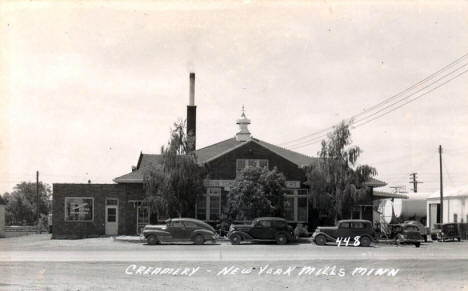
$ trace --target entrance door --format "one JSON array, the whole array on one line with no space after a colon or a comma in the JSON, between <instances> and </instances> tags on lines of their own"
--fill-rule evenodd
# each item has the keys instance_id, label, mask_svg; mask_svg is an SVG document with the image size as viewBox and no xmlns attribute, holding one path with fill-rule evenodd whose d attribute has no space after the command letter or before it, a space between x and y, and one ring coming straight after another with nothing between
<instances>
[{"instance_id":1,"label":"entrance door","mask_svg":"<svg viewBox=\"0 0 468 291\"><path fill-rule=\"evenodd\" d=\"M141 205L137 207L137 234L140 234L144 227L148 224L150 224L150 207L145 205Z\"/></svg>"},{"instance_id":2,"label":"entrance door","mask_svg":"<svg viewBox=\"0 0 468 291\"><path fill-rule=\"evenodd\" d=\"M106 235L117 235L118 233L118 200L116 199L107 199L106 201L105 222L105 231Z\"/></svg>"}]
</instances>

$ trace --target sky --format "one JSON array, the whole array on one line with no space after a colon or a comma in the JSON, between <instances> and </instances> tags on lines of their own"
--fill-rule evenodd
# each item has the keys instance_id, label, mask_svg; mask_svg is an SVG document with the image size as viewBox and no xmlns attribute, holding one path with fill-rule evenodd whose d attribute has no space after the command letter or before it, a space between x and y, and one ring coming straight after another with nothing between
<instances>
[{"instance_id":1,"label":"sky","mask_svg":"<svg viewBox=\"0 0 468 291\"><path fill-rule=\"evenodd\" d=\"M2 1L0 8L0 193L10 191L20 181L35 181L36 170L40 172L40 180L47 183L112 183L112 179L129 172L141 153L159 153L161 146L167 143L171 126L178 119L184 119L189 96L189 72L196 72L195 101L197 108L197 149L235 136L242 105L251 123L249 128L254 137L313 156L320 150L320 143L286 144L292 141L332 126L404 90L468 53L468 1L462 1L352 1L348 2L328 1L217 1L64 1L59 3L43 1ZM388 183L384 191L401 184L410 190L409 173L418 172L419 192L439 191L439 144L443 147L444 189L468 185L468 74L464 74L437 89L398 109L352 130L352 142L363 150L359 163L377 167L378 179Z\"/></svg>"}]
</instances>

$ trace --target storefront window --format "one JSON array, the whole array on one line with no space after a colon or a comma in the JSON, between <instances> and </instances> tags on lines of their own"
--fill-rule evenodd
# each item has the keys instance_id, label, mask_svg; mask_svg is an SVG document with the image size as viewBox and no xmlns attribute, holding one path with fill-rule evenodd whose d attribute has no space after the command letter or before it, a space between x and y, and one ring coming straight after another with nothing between
<instances>
[{"instance_id":1,"label":"storefront window","mask_svg":"<svg viewBox=\"0 0 468 291\"><path fill-rule=\"evenodd\" d=\"M93 221L94 199L88 197L84 198L78 197L65 197L65 221Z\"/></svg>"},{"instance_id":2,"label":"storefront window","mask_svg":"<svg viewBox=\"0 0 468 291\"><path fill-rule=\"evenodd\" d=\"M297 220L300 221L307 221L308 218L307 215L308 210L307 197L298 197L298 215Z\"/></svg>"},{"instance_id":3,"label":"storefront window","mask_svg":"<svg viewBox=\"0 0 468 291\"><path fill-rule=\"evenodd\" d=\"M220 215L220 196L210 196L209 199L210 199L209 204L210 202L210 215L209 220L218 220Z\"/></svg>"},{"instance_id":4,"label":"storefront window","mask_svg":"<svg viewBox=\"0 0 468 291\"><path fill-rule=\"evenodd\" d=\"M205 195L200 195L197 200L196 207L197 220L198 219L203 220L206 220L206 200L207 196Z\"/></svg>"},{"instance_id":5,"label":"storefront window","mask_svg":"<svg viewBox=\"0 0 468 291\"><path fill-rule=\"evenodd\" d=\"M295 220L294 215L294 197L286 197L284 206L285 210L285 219L288 220L293 221Z\"/></svg>"}]
</instances>

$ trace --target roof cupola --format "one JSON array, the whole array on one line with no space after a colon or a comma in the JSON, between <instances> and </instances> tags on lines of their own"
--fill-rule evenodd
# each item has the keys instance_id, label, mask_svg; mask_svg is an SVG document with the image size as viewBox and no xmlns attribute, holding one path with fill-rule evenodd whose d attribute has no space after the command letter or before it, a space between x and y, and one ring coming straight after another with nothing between
<instances>
[{"instance_id":1,"label":"roof cupola","mask_svg":"<svg viewBox=\"0 0 468 291\"><path fill-rule=\"evenodd\" d=\"M240 132L236 133L236 140L239 141L247 141L251 136L251 134L248 129L248 125L251 123L249 119L246 117L245 113L244 106L242 106L242 113L240 118L238 119L236 123L239 125L239 131Z\"/></svg>"}]
</instances>

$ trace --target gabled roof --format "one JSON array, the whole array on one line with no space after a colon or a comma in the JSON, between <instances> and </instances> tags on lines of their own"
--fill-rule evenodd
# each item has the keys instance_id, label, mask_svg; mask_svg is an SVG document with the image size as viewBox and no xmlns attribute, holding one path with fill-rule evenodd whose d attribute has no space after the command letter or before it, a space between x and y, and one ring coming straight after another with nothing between
<instances>
[{"instance_id":1,"label":"gabled roof","mask_svg":"<svg viewBox=\"0 0 468 291\"><path fill-rule=\"evenodd\" d=\"M238 141L234 138L230 138L221 142L203 148L196 151L199 163L206 163L215 159L227 153L251 142L256 143L265 148L286 159L300 167L303 167L315 162L317 159L312 157L279 147L255 138L251 138L247 141Z\"/></svg>"},{"instance_id":2,"label":"gabled roof","mask_svg":"<svg viewBox=\"0 0 468 291\"><path fill-rule=\"evenodd\" d=\"M199 164L204 164L213 160L227 153L251 142L253 142L265 148L286 159L300 167L304 167L316 161L317 159L312 157L279 147L252 137L247 141L237 141L236 138L231 138L200 149L196 150L197 159ZM156 166L162 163L162 155L158 154L145 154L141 153L135 170L127 174L121 176L114 179L115 182L120 183L142 183L145 171L151 166Z\"/></svg>"},{"instance_id":3,"label":"gabled roof","mask_svg":"<svg viewBox=\"0 0 468 291\"><path fill-rule=\"evenodd\" d=\"M318 159L271 144L255 138L251 138L247 141L237 141L236 138L231 138L197 150L196 152L198 163L203 164L207 163L236 149L249 143L253 142L269 150L302 168L318 161ZM162 154L145 154L141 153L135 170L129 173L114 179L115 182L120 183L142 183L145 171L150 167L158 166L162 163ZM387 185L385 182L378 180L374 178L370 178L365 184L371 187L381 187Z\"/></svg>"}]
</instances>

